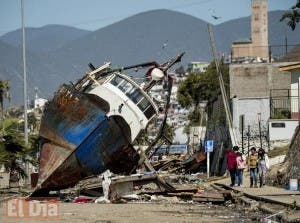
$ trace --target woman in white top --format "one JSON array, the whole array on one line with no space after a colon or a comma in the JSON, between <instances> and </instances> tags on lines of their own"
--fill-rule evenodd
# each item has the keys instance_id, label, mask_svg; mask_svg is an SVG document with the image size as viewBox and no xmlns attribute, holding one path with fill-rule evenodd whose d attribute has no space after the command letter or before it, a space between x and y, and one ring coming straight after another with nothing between
<instances>
[{"instance_id":1,"label":"woman in white top","mask_svg":"<svg viewBox=\"0 0 300 223\"><path fill-rule=\"evenodd\" d=\"M260 187L261 187L265 186L266 182L266 175L267 171L269 168L269 160L267 154L266 154L264 149L260 148L258 151L258 171L260 183Z\"/></svg>"}]
</instances>

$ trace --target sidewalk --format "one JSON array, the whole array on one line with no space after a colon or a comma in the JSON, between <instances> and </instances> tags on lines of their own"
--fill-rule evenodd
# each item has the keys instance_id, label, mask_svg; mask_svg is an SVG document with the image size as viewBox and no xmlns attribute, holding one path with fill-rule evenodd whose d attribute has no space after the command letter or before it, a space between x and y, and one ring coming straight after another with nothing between
<instances>
[{"instance_id":1,"label":"sidewalk","mask_svg":"<svg viewBox=\"0 0 300 223\"><path fill-rule=\"evenodd\" d=\"M265 186L261 188L250 188L250 180L249 173L245 171L244 176L244 180L243 187L231 187L233 190L241 192L247 196L254 199L259 200L264 200L264 201L276 203L285 205L296 206L298 210L299 208L300 210L300 191L295 191L287 190L283 188L279 188L271 186ZM230 178L224 178L226 179L219 180L214 182L214 183L219 184L225 186L229 188L230 182Z\"/></svg>"}]
</instances>

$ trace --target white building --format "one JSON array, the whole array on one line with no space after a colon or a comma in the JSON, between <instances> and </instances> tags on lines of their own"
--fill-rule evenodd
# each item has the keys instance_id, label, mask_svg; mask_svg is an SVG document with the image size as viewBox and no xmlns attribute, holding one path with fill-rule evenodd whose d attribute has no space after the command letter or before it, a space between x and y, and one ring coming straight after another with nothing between
<instances>
[{"instance_id":1,"label":"white building","mask_svg":"<svg viewBox=\"0 0 300 223\"><path fill-rule=\"evenodd\" d=\"M34 109L41 108L43 108L47 102L47 100L42 98L36 98L34 101Z\"/></svg>"},{"instance_id":2,"label":"white building","mask_svg":"<svg viewBox=\"0 0 300 223\"><path fill-rule=\"evenodd\" d=\"M285 108L277 111L283 111L285 110L289 112L289 118L279 118L281 117L270 119L269 124L269 134L270 140L286 140L292 138L295 130L299 123L300 118L299 115L299 108L298 91L299 93L298 85L300 82L300 62L295 63L291 63L280 67L280 71L290 72L291 77L290 88L288 91L288 96L284 97L278 97L274 99L271 98L271 100L277 100L277 103L283 105L287 104L289 107L280 106Z\"/></svg>"},{"instance_id":3,"label":"white building","mask_svg":"<svg viewBox=\"0 0 300 223\"><path fill-rule=\"evenodd\" d=\"M201 62L190 62L188 65L187 71L191 73L199 73L197 72L201 73L206 71L208 66L209 66L209 63L207 62L203 62L199 61Z\"/></svg>"}]
</instances>

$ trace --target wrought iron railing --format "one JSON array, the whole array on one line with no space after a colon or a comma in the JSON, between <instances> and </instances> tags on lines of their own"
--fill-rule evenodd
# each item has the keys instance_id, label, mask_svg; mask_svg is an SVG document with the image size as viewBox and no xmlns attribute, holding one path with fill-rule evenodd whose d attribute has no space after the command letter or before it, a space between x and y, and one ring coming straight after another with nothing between
<instances>
[{"instance_id":1,"label":"wrought iron railing","mask_svg":"<svg viewBox=\"0 0 300 223\"><path fill-rule=\"evenodd\" d=\"M270 92L270 118L273 119L293 119L298 113L298 94L297 90L283 89L272 89Z\"/></svg>"}]
</instances>

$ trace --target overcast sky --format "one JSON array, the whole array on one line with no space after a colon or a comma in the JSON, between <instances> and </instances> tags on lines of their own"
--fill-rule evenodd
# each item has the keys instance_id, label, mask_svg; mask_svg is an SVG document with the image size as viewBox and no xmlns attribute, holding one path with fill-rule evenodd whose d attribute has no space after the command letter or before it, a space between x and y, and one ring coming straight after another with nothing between
<instances>
[{"instance_id":1,"label":"overcast sky","mask_svg":"<svg viewBox=\"0 0 300 223\"><path fill-rule=\"evenodd\" d=\"M227 21L233 19L250 15L250 0L105 0L24 0L25 8L25 27L40 27L49 24L58 24L67 25L89 30L95 30L113 23L135 14L146 11L156 9L169 9L186 13L215 24ZM18 29L21 25L20 6L20 0L0 0L0 36L10 31ZM268 11L279 10L286 10L296 3L296 0L268 0ZM217 20L212 19L212 15L222 17Z\"/></svg>"}]
</instances>

